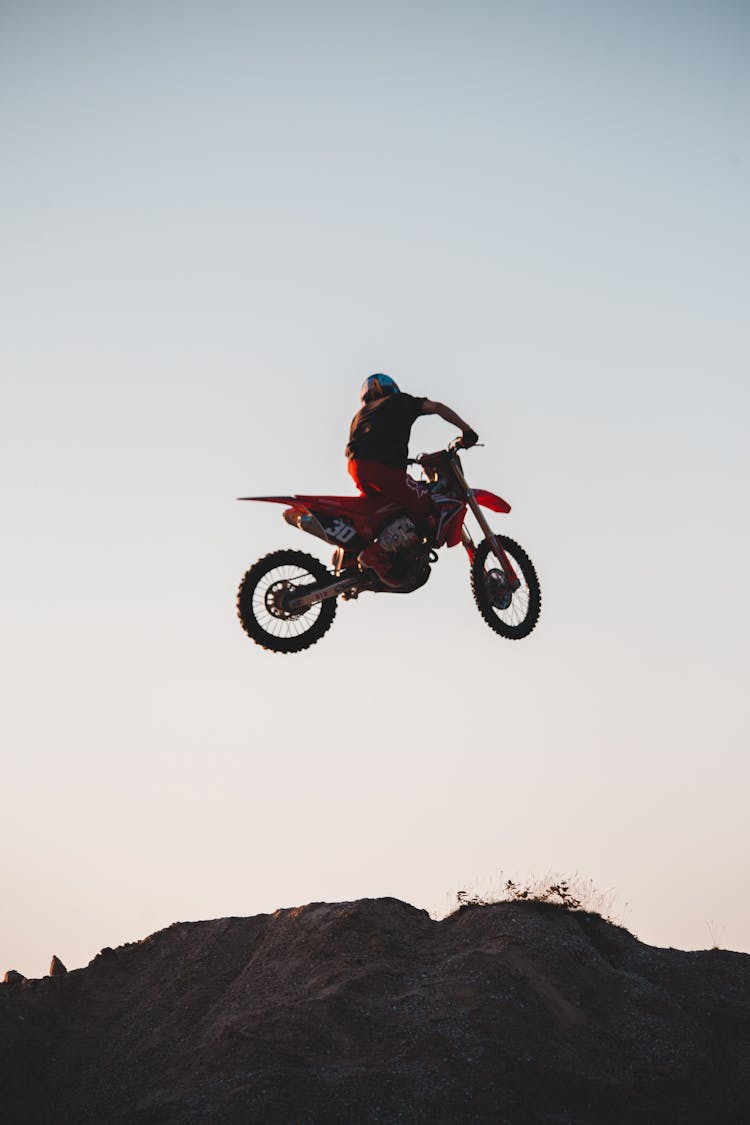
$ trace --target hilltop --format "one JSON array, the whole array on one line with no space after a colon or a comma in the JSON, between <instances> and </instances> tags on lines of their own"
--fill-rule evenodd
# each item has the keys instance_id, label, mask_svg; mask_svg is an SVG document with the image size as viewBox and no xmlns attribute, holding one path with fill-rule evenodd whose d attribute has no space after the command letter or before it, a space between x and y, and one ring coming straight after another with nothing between
<instances>
[{"instance_id":1,"label":"hilltop","mask_svg":"<svg viewBox=\"0 0 750 1125\"><path fill-rule=\"evenodd\" d=\"M688 952L650 947L597 915L529 901L465 907L440 922L394 898L283 909L272 915L175 924L139 942L103 951L85 968L36 980L0 984L0 1116L6 1125L207 1123L292 1122L470 1122L606 1125L743 1125L750 1120L750 955L716 950Z\"/></svg>"}]
</instances>

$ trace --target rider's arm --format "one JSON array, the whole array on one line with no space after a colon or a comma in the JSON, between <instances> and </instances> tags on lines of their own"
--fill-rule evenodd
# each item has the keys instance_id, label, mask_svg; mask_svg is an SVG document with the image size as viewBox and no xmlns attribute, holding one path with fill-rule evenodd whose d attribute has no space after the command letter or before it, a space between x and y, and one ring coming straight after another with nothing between
<instances>
[{"instance_id":1,"label":"rider's arm","mask_svg":"<svg viewBox=\"0 0 750 1125\"><path fill-rule=\"evenodd\" d=\"M477 433L450 408L442 403L433 400L425 399L422 409L422 414L436 414L450 424L454 425L461 430L464 438L464 443L467 447L476 443L478 439Z\"/></svg>"}]
</instances>

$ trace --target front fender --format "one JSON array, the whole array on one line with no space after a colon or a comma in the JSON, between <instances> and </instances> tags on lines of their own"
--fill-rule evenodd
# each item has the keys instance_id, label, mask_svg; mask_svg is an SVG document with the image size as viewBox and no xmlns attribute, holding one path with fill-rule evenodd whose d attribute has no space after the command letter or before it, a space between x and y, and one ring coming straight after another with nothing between
<instances>
[{"instance_id":1,"label":"front fender","mask_svg":"<svg viewBox=\"0 0 750 1125\"><path fill-rule=\"evenodd\" d=\"M472 494L476 501L481 505L495 512L508 513L511 509L510 504L500 497L493 493L483 489L473 489Z\"/></svg>"}]
</instances>

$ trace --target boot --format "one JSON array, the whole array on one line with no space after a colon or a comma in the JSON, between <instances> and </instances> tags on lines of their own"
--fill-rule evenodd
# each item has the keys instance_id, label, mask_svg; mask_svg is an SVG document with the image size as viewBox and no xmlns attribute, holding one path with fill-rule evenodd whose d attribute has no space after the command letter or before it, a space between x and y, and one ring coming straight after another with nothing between
<instances>
[{"instance_id":1,"label":"boot","mask_svg":"<svg viewBox=\"0 0 750 1125\"><path fill-rule=\"evenodd\" d=\"M358 561L362 569L372 569L383 585L396 590L400 584L391 577L391 558L378 542L373 542L364 549L358 556Z\"/></svg>"}]
</instances>

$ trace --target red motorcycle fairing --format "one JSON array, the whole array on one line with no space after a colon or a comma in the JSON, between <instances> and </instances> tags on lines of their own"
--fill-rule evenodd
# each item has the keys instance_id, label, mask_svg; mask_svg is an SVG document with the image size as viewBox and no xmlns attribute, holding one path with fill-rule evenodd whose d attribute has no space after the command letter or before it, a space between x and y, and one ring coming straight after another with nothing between
<instances>
[{"instance_id":1,"label":"red motorcycle fairing","mask_svg":"<svg viewBox=\"0 0 750 1125\"><path fill-rule=\"evenodd\" d=\"M472 494L479 504L495 512L507 513L511 511L511 506L505 500L493 493L483 489L473 489Z\"/></svg>"},{"instance_id":2,"label":"red motorcycle fairing","mask_svg":"<svg viewBox=\"0 0 750 1125\"><path fill-rule=\"evenodd\" d=\"M445 546L450 548L459 544L462 540L462 532L467 507L465 503L449 518L437 543L436 547ZM506 513L510 511L510 505L500 497L495 494L483 489L474 489L472 493L477 502L493 511Z\"/></svg>"},{"instance_id":3,"label":"red motorcycle fairing","mask_svg":"<svg viewBox=\"0 0 750 1125\"><path fill-rule=\"evenodd\" d=\"M461 542L463 525L466 513L466 504L461 504L456 510L446 521L435 545L437 547L446 546L449 548L456 546Z\"/></svg>"}]
</instances>

